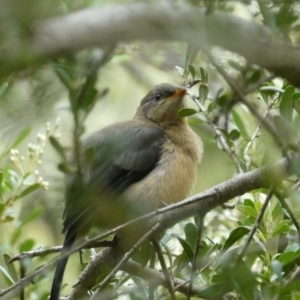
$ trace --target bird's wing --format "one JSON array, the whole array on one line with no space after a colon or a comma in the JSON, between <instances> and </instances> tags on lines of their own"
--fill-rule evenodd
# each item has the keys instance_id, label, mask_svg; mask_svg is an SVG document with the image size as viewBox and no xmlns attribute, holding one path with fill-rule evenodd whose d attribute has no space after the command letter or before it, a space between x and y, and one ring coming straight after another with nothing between
<instances>
[{"instance_id":1,"label":"bird's wing","mask_svg":"<svg viewBox=\"0 0 300 300\"><path fill-rule=\"evenodd\" d=\"M155 168L160 158L160 152L164 137L164 133L161 129L145 126L139 126L132 122L125 122L104 128L93 135L85 142L83 146L84 152L92 156L84 160L83 165L85 165L82 178L82 185L79 184L79 179L78 175L72 175L67 179L66 206L64 213L64 225L63 232L66 232L71 226L80 229L87 223L91 216L99 211L100 207L103 211L108 204L107 200L119 195L131 185L143 178Z\"/></svg>"}]
</instances>

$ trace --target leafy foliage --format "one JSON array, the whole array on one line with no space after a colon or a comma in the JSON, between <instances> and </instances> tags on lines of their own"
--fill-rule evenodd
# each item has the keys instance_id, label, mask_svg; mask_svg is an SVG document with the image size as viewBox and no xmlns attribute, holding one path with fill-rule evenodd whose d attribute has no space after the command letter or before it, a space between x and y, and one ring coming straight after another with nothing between
<instances>
[{"instance_id":1,"label":"leafy foliage","mask_svg":"<svg viewBox=\"0 0 300 300\"><path fill-rule=\"evenodd\" d=\"M203 299L300 299L299 263L300 259L299 190L299 167L296 163L292 168L293 174L283 181L278 181L278 174L266 174L267 180L273 183L274 192L268 200L269 191L266 187L253 191L232 200L233 210L223 207L205 215L203 228L199 228L198 216L181 222L164 233L160 240L160 245L170 276L181 281L184 292L176 285L176 298L186 300L189 282L193 281L192 297ZM187 117L196 132L210 132L206 141L213 153L210 157L209 177L217 176L223 166L213 167L218 155L225 154L235 175L250 171L291 154L299 154L300 102L300 90L288 82L249 62L220 50L216 53L202 51L190 43L186 50L174 42L171 53L176 49L185 65L176 68L184 84L195 97L196 105L180 110L179 117ZM58 169L64 173L80 172L80 159L76 169L70 166L68 160L68 150L63 142L56 135L57 130L61 130L57 121L52 130L47 124L45 135L38 134L36 143L28 144L26 157L20 148L30 139L31 127L25 127L6 148L1 141L0 164L0 231L9 230L10 234L8 242L0 242L1 255L0 266L2 291L18 282L23 277L51 261L46 252L39 259L24 253L16 263L10 261L15 254L40 249L34 233L29 236L25 234L27 226L42 218L44 211L40 206L34 206L25 214L20 213L27 200L48 188L48 182L41 177L38 171L48 139L59 160ZM103 99L109 91L107 87L99 88L99 75L105 64L113 60L110 66L122 65L131 58L131 64L137 65L138 58L144 66L153 55L160 61L153 53L143 60L135 55L136 48L142 52L144 47L137 43L129 50L121 45L106 48L106 50L90 49L77 54L61 57L49 62L47 68L69 101L68 112L73 119L72 141L76 156L80 152L82 135L85 131L85 123L93 112L98 100ZM274 36L294 44L299 42L299 7L296 1L250 1L238 1L242 6L249 9L253 21L256 17L267 26ZM168 289L138 275L120 272L110 280L105 289L111 299L126 295L127 299L170 299ZM0 74L11 73L17 69L28 68L28 74L17 74L0 77L0 103L4 103L8 94L12 102L22 75L30 86L36 85L33 67L28 67L25 50L24 65L16 67L11 61L0 67ZM140 265L142 270L165 272L155 253L151 242L146 242L133 254L132 259ZM20 299L47 299L51 275L49 271L36 278L33 284L20 289ZM209 16L220 9L232 13L234 3L222 0L214 1L184 1L204 8ZM59 1L58 9L65 13L80 8L70 1ZM11 28L21 45L29 33ZM11 45L10 34L0 31L0 40L7 45ZM90 6L95 1L75 1L81 7ZM99 276L97 285L105 278L110 270L104 270ZM198 86L189 89L188 81L201 80ZM85 267L89 258L88 252L84 250L83 258ZM16 24L11 25L22 29L22 22L16 18ZM218 75L221 68L225 72L221 80ZM148 49L160 46L148 44ZM237 88L229 85L232 80ZM158 63L156 69L164 69ZM93 153L85 153L88 159ZM89 292L96 291L97 284ZM46 67L37 64L37 69ZM68 285L72 285L71 280L67 279Z\"/></svg>"}]
</instances>

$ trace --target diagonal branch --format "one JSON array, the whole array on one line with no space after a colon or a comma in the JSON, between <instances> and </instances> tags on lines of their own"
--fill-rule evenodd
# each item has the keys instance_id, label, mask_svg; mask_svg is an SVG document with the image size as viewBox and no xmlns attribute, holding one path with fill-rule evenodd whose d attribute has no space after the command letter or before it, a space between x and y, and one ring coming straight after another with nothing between
<instances>
[{"instance_id":1,"label":"diagonal branch","mask_svg":"<svg viewBox=\"0 0 300 300\"><path fill-rule=\"evenodd\" d=\"M300 48L275 38L266 27L243 19L226 12L214 12L208 15L203 9L188 5L181 5L170 2L150 3L142 2L96 9L95 7L66 15L42 21L36 23L27 49L25 43L23 49L3 53L0 60L3 64L2 72L10 73L13 69L24 68L24 56L25 50L30 50L31 56L26 56L27 65L45 59L73 53L88 47L100 47L117 44L121 42L131 42L137 40L175 40L188 42L198 47L203 48L214 46L219 46L239 54L246 58L249 63L253 63L272 71L277 75L285 78L295 85L300 85Z\"/></svg>"},{"instance_id":2,"label":"diagonal branch","mask_svg":"<svg viewBox=\"0 0 300 300\"><path fill-rule=\"evenodd\" d=\"M164 209L163 217L159 219L160 223L159 229L152 232L153 237L167 228L186 218L194 215L198 213L202 216L215 207L222 204L232 198L243 194L247 191L260 187L268 187L273 183L281 180L287 175L284 175L288 169L288 164L286 159L282 159L275 164L246 173L240 175L214 187L198 195L191 197L180 203L169 206ZM73 300L81 299L85 296L87 291L95 284L98 275L103 269L112 268L121 260L123 256L133 245L128 244L125 237L125 241L119 240L118 247L114 248L106 248L95 256L80 276L80 284L76 285L68 299ZM149 225L157 223L155 217ZM276 180L274 177L272 174L276 174ZM200 202L196 200L201 199Z\"/></svg>"},{"instance_id":3,"label":"diagonal branch","mask_svg":"<svg viewBox=\"0 0 300 300\"><path fill-rule=\"evenodd\" d=\"M151 217L152 224L156 224L159 217L160 224L148 239L150 239L182 220L197 214L204 215L209 211L218 206L223 204L233 198L255 189L263 187L269 187L273 183L281 180L287 177L290 170L290 162L293 162L293 158L288 159L282 159L270 165L245 173L239 175L229 180L215 186L201 193L190 197L179 203L171 205L149 214L145 217L138 218L138 220L146 219ZM121 241L118 241L118 247L112 248L106 248L91 259L90 263L80 276L80 283L73 290L70 299L82 299L86 295L86 291L94 285L99 273L106 268L113 268L119 263L123 256L133 245L127 244L125 248ZM21 285L28 285L32 279L43 274L58 261L57 260L50 263L26 277L8 288L4 290L0 291L0 298L10 292L18 290ZM78 251L91 243L91 240L74 248L72 252ZM109 231L112 233L115 231Z\"/></svg>"}]
</instances>

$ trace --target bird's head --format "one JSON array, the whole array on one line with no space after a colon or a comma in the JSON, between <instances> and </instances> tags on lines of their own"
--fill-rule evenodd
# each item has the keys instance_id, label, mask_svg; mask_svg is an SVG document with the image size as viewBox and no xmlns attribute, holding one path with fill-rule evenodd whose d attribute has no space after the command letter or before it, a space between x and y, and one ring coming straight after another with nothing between
<instances>
[{"instance_id":1,"label":"bird's head","mask_svg":"<svg viewBox=\"0 0 300 300\"><path fill-rule=\"evenodd\" d=\"M153 121L157 123L162 126L166 126L175 125L183 121L181 117L178 116L178 113L181 108L186 107L183 99L186 93L184 89L179 86L167 83L163 83L154 87L142 100L139 107L137 112L137 116L141 116Z\"/></svg>"}]
</instances>

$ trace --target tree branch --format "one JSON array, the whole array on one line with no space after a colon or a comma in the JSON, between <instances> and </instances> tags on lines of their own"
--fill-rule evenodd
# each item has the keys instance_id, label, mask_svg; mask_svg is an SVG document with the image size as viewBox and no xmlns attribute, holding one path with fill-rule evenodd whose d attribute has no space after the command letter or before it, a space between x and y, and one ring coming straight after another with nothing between
<instances>
[{"instance_id":1,"label":"tree branch","mask_svg":"<svg viewBox=\"0 0 300 300\"><path fill-rule=\"evenodd\" d=\"M242 55L251 63L259 65L290 81L294 85L300 86L300 48L274 38L269 30L263 26L237 17L230 13L216 11L211 14L206 14L205 10L189 5L180 5L169 2L151 4L143 2L97 9L95 7L66 15L42 21L35 23L28 48L32 50L33 56L26 56L27 65L42 59L55 57L61 55L73 53L86 48L95 46L99 47L138 40L176 40L188 42L201 48L205 48L213 46L219 46ZM7 51L0 61L6 62L6 71L3 66L3 72L11 72L12 65L16 69L24 66L24 47L18 51Z\"/></svg>"}]
</instances>

